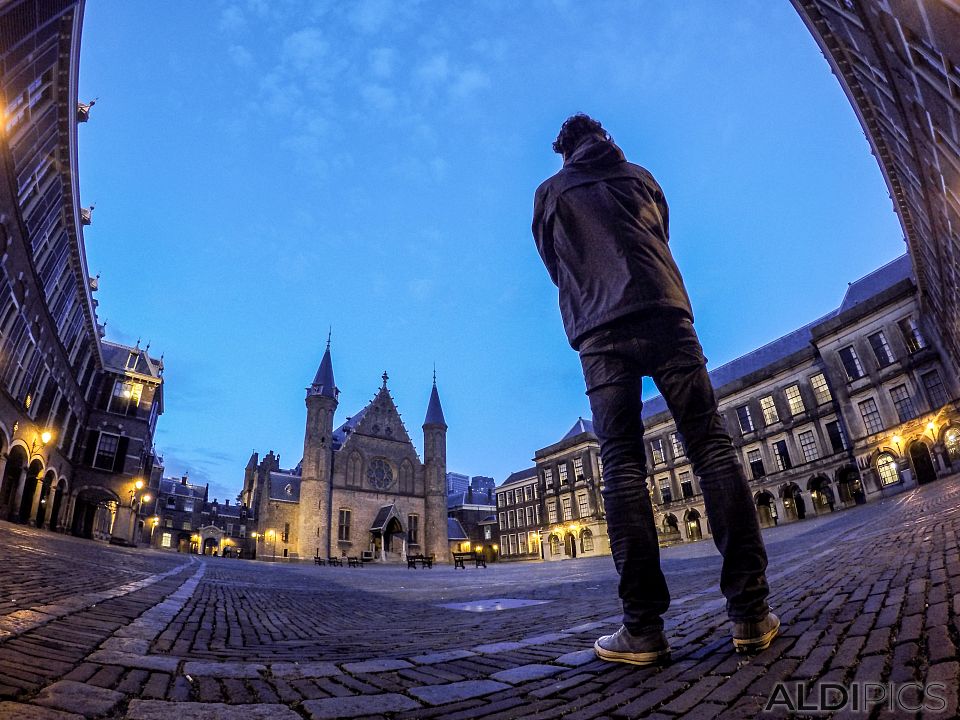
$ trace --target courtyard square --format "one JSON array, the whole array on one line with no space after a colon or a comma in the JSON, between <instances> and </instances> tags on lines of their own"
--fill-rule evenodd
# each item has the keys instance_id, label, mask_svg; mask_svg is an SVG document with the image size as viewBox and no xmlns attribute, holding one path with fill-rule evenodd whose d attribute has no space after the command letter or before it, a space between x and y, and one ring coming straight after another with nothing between
<instances>
[{"instance_id":1,"label":"courtyard square","mask_svg":"<svg viewBox=\"0 0 960 720\"><path fill-rule=\"evenodd\" d=\"M0 718L304 718L382 717L397 718L663 718L754 717L765 706L776 681L804 682L940 682L947 688L946 718L957 713L960 493L955 476L881 501L766 530L774 608L784 620L783 634L768 651L746 658L734 654L717 581L720 559L709 541L666 548L662 558L674 599L666 619L673 650L673 663L658 669L604 663L593 657L592 641L619 626L616 576L610 558L587 558L551 563L492 564L487 568L321 567L304 563L270 563L115 547L4 523L0 527L4 561L0 571Z\"/></svg>"}]
</instances>

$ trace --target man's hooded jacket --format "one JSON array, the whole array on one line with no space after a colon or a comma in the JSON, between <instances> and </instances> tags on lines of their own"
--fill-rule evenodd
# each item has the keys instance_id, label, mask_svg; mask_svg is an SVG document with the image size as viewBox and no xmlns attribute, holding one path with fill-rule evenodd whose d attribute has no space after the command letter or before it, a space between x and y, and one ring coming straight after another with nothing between
<instances>
[{"instance_id":1,"label":"man's hooded jacket","mask_svg":"<svg viewBox=\"0 0 960 720\"><path fill-rule=\"evenodd\" d=\"M679 271L668 246L668 207L660 186L647 170L626 160L618 145L597 136L584 140L565 161L562 169L537 188L532 231L540 254L553 282L558 286L560 309L568 339L575 350L590 331L629 315L647 316L678 311L693 320L690 302Z\"/></svg>"}]
</instances>

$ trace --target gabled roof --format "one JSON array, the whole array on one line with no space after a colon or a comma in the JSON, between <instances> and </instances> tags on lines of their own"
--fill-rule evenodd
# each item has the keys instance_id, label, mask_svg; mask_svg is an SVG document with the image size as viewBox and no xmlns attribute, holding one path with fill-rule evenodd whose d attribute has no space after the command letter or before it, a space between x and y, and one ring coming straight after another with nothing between
<instances>
[{"instance_id":1,"label":"gabled roof","mask_svg":"<svg viewBox=\"0 0 960 720\"><path fill-rule=\"evenodd\" d=\"M537 477L537 469L535 466L524 470L517 471L508 476L497 489L500 489L510 484L525 480L533 479Z\"/></svg>"},{"instance_id":2,"label":"gabled roof","mask_svg":"<svg viewBox=\"0 0 960 720\"><path fill-rule=\"evenodd\" d=\"M469 539L459 520L455 518L447 518L447 532L449 541L463 541Z\"/></svg>"},{"instance_id":3,"label":"gabled roof","mask_svg":"<svg viewBox=\"0 0 960 720\"><path fill-rule=\"evenodd\" d=\"M150 357L147 352L138 346L131 347L109 341L101 341L104 364L107 369L118 374L133 373L159 379L162 366L160 362Z\"/></svg>"},{"instance_id":4,"label":"gabled roof","mask_svg":"<svg viewBox=\"0 0 960 720\"><path fill-rule=\"evenodd\" d=\"M334 449L339 449L346 440L350 433L354 431L357 426L363 418L371 404L369 404L347 420L333 432L333 445Z\"/></svg>"},{"instance_id":5,"label":"gabled roof","mask_svg":"<svg viewBox=\"0 0 960 720\"><path fill-rule=\"evenodd\" d=\"M274 472L269 472L269 499L272 500L290 502L299 502L300 498L300 490L301 478L293 474Z\"/></svg>"},{"instance_id":6,"label":"gabled roof","mask_svg":"<svg viewBox=\"0 0 960 720\"><path fill-rule=\"evenodd\" d=\"M891 287L896 283L913 277L912 263L908 254L904 254L874 271L854 282L850 283L837 313L841 313Z\"/></svg>"},{"instance_id":7,"label":"gabled roof","mask_svg":"<svg viewBox=\"0 0 960 720\"><path fill-rule=\"evenodd\" d=\"M586 420L580 416L578 420L564 436L561 440L566 440L583 433L593 433L593 424L592 420Z\"/></svg>"},{"instance_id":8,"label":"gabled roof","mask_svg":"<svg viewBox=\"0 0 960 720\"><path fill-rule=\"evenodd\" d=\"M393 504L381 506L370 528L371 531L378 531L382 533L392 518L395 518L403 525L394 502Z\"/></svg>"}]
</instances>

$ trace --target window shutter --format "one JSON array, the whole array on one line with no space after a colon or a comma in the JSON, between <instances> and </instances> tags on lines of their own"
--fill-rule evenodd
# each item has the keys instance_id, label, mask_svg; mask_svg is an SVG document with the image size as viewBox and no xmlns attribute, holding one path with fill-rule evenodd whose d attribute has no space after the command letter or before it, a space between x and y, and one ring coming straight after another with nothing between
<instances>
[{"instance_id":1,"label":"window shutter","mask_svg":"<svg viewBox=\"0 0 960 720\"><path fill-rule=\"evenodd\" d=\"M123 473L126 460L126 456L129 443L129 438L125 436L121 436L119 439L117 451L114 462L113 471L116 473Z\"/></svg>"},{"instance_id":2,"label":"window shutter","mask_svg":"<svg viewBox=\"0 0 960 720\"><path fill-rule=\"evenodd\" d=\"M95 430L88 430L83 458L83 465L90 467L92 467L99 438L99 432Z\"/></svg>"}]
</instances>

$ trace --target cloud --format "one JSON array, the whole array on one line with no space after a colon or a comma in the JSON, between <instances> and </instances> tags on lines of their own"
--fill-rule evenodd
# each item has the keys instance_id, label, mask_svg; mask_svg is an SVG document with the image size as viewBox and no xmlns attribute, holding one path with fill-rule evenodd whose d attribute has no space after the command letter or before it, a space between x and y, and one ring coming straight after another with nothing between
<instances>
[{"instance_id":1,"label":"cloud","mask_svg":"<svg viewBox=\"0 0 960 720\"><path fill-rule=\"evenodd\" d=\"M428 84L437 84L445 82L450 75L450 70L448 58L445 54L439 54L428 58L425 62L421 63L417 70L417 76L424 82Z\"/></svg>"},{"instance_id":2,"label":"cloud","mask_svg":"<svg viewBox=\"0 0 960 720\"><path fill-rule=\"evenodd\" d=\"M469 68L458 73L452 82L450 90L452 95L461 99L465 99L480 90L489 87L491 83L489 77L479 69Z\"/></svg>"},{"instance_id":3,"label":"cloud","mask_svg":"<svg viewBox=\"0 0 960 720\"><path fill-rule=\"evenodd\" d=\"M227 51L232 62L240 69L248 69L252 67L254 63L252 54L244 47L240 45L231 45Z\"/></svg>"},{"instance_id":4,"label":"cloud","mask_svg":"<svg viewBox=\"0 0 960 720\"><path fill-rule=\"evenodd\" d=\"M370 72L374 77L382 80L390 77L393 75L396 52L391 48L386 48L382 47L371 50L369 54L369 68Z\"/></svg>"},{"instance_id":5,"label":"cloud","mask_svg":"<svg viewBox=\"0 0 960 720\"><path fill-rule=\"evenodd\" d=\"M246 21L243 11L238 5L229 5L222 10L219 22L219 28L225 32L236 32L244 28Z\"/></svg>"},{"instance_id":6,"label":"cloud","mask_svg":"<svg viewBox=\"0 0 960 720\"><path fill-rule=\"evenodd\" d=\"M351 18L352 24L363 33L368 34L377 33L391 16L395 16L400 7L386 0L364 0L355 3Z\"/></svg>"},{"instance_id":7,"label":"cloud","mask_svg":"<svg viewBox=\"0 0 960 720\"><path fill-rule=\"evenodd\" d=\"M315 28L306 28L289 34L284 40L281 51L281 58L283 62L299 70L304 70L318 65L320 60L326 55L329 49L329 44L324 40L320 31Z\"/></svg>"},{"instance_id":8,"label":"cloud","mask_svg":"<svg viewBox=\"0 0 960 720\"><path fill-rule=\"evenodd\" d=\"M361 97L370 105L379 111L386 112L393 110L396 105L396 97L393 91L389 88L382 85L372 83L364 85L360 88Z\"/></svg>"}]
</instances>

